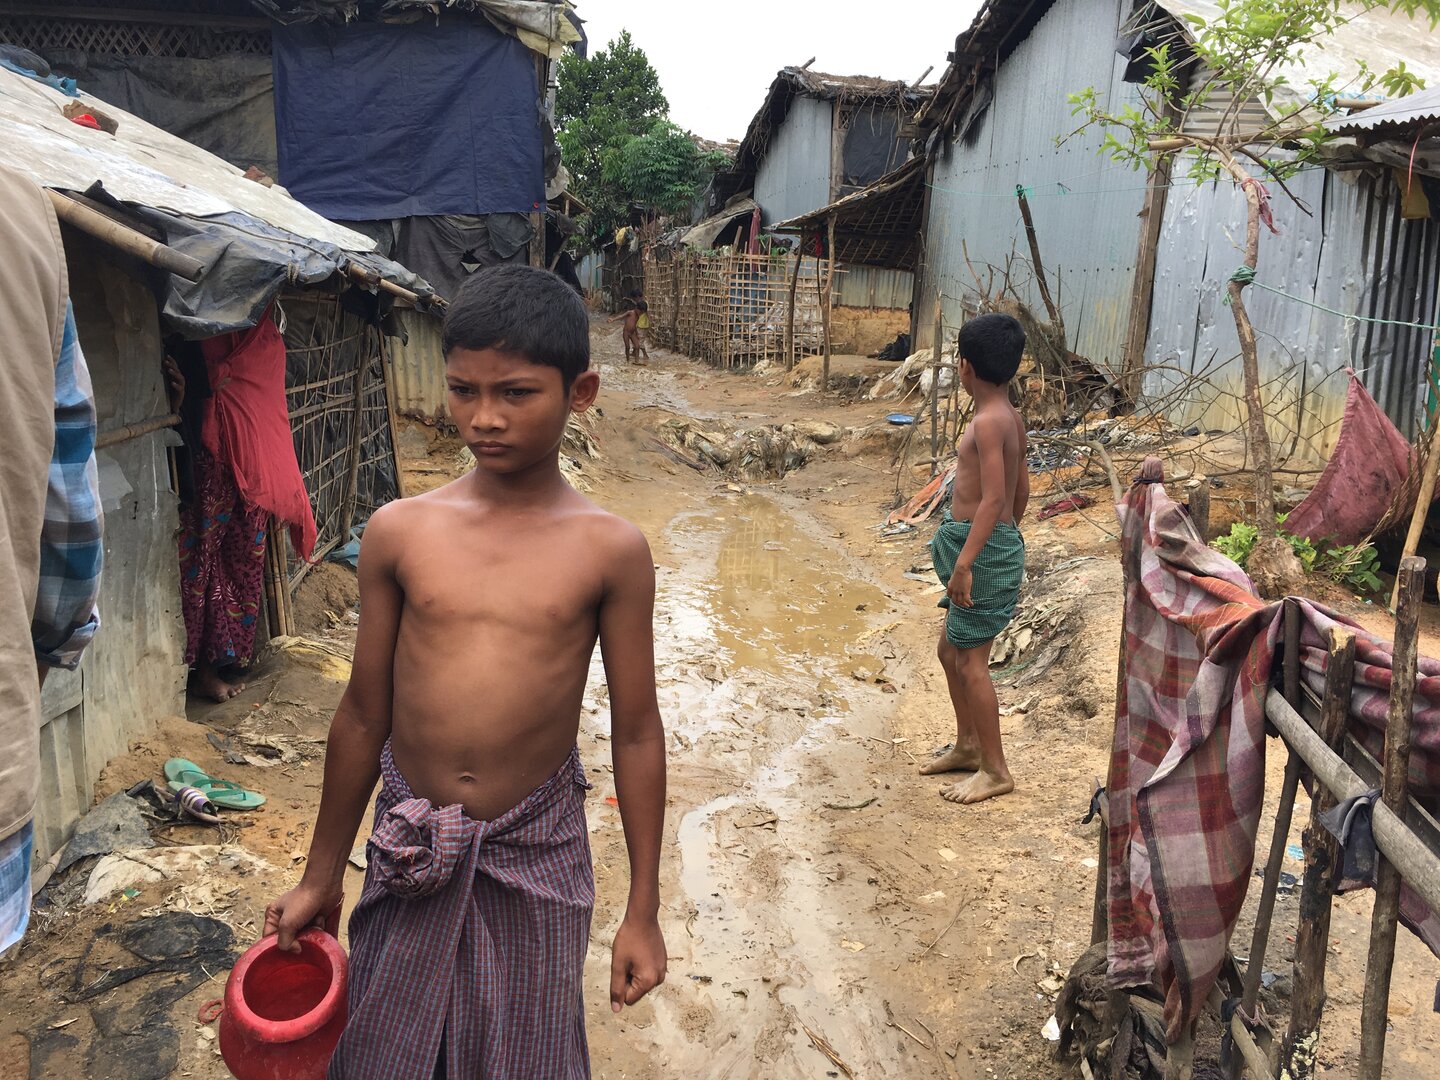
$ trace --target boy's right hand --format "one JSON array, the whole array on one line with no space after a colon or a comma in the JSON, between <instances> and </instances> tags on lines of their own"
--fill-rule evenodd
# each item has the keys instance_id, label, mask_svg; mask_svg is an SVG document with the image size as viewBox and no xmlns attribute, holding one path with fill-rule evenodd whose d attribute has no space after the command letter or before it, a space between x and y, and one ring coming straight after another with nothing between
<instances>
[{"instance_id":1,"label":"boy's right hand","mask_svg":"<svg viewBox=\"0 0 1440 1080\"><path fill-rule=\"evenodd\" d=\"M300 884L271 903L266 909L264 935L277 934L280 951L299 952L299 947L295 941L298 934L309 926L325 928L328 917L339 908L343 898L342 887L318 886L303 880Z\"/></svg>"}]
</instances>

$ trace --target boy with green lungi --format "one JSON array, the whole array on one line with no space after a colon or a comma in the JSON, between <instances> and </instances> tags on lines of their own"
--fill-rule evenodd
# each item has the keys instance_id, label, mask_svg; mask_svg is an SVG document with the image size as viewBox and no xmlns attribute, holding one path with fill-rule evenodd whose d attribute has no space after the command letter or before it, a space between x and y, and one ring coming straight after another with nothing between
<instances>
[{"instance_id":1,"label":"boy with green lungi","mask_svg":"<svg viewBox=\"0 0 1440 1080\"><path fill-rule=\"evenodd\" d=\"M1025 544L1018 527L1029 498L1026 427L1020 414L1009 402L1008 385L1018 368L1026 341L1022 326L1010 315L991 313L969 320L958 333L959 380L974 402L974 416L957 446L957 464L949 508L931 545L934 568L948 592L939 605L948 609L937 650L956 715L957 734L954 746L921 769L923 775L965 770L974 774L942 788L940 794L954 803L973 803L1013 791L1014 783L1006 763L1001 742L998 701L988 671L991 643L1013 617L1024 575Z\"/></svg>"}]
</instances>

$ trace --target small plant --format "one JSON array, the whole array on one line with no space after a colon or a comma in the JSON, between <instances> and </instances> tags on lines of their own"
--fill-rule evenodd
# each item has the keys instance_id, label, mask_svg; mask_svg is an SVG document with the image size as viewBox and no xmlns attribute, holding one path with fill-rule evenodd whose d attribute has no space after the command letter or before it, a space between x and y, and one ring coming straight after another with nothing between
<instances>
[{"instance_id":1,"label":"small plant","mask_svg":"<svg viewBox=\"0 0 1440 1080\"><path fill-rule=\"evenodd\" d=\"M1354 545L1329 547L1322 555L1317 567L1318 571L1358 591L1379 592L1384 586L1378 575L1380 555L1368 541Z\"/></svg>"},{"instance_id":2,"label":"small plant","mask_svg":"<svg viewBox=\"0 0 1440 1080\"><path fill-rule=\"evenodd\" d=\"M1329 578L1354 590L1376 592L1382 590L1383 584L1378 575L1380 557L1369 541L1351 545L1337 545L1318 548L1309 539L1288 532L1278 527L1278 536L1288 542L1305 571ZM1209 545L1241 567L1245 567L1259 537L1258 527L1238 521L1227 534L1218 537ZM1277 527L1283 525L1286 515L1277 515Z\"/></svg>"},{"instance_id":3,"label":"small plant","mask_svg":"<svg viewBox=\"0 0 1440 1080\"><path fill-rule=\"evenodd\" d=\"M1243 569L1245 566L1259 536L1258 529L1253 525L1237 521L1231 528L1230 532L1213 540L1210 546L1224 555Z\"/></svg>"}]
</instances>

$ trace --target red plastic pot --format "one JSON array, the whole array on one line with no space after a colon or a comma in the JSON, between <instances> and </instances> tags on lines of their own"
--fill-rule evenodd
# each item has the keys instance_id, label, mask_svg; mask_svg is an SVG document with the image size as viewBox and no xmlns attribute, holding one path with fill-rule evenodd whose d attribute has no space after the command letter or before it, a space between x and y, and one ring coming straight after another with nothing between
<instances>
[{"instance_id":1,"label":"red plastic pot","mask_svg":"<svg viewBox=\"0 0 1440 1080\"><path fill-rule=\"evenodd\" d=\"M322 1080L347 1020L347 958L337 939L319 928L308 928L297 937L300 953L281 952L274 934L261 939L243 955L232 970L227 982L219 1031L219 1045L227 1066L236 1080Z\"/></svg>"}]
</instances>

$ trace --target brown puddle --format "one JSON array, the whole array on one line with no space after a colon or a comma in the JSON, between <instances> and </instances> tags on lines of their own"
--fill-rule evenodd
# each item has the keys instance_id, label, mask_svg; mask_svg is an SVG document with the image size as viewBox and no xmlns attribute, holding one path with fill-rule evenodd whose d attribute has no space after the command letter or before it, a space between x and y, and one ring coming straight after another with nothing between
<instances>
[{"instance_id":1,"label":"brown puddle","mask_svg":"<svg viewBox=\"0 0 1440 1080\"><path fill-rule=\"evenodd\" d=\"M706 497L702 505L674 513L657 542L657 683L670 741L672 790L696 798L686 775L701 774L700 789L714 795L680 813L676 835L679 877L666 882L671 912L690 912L682 932L666 929L684 1007L657 996L652 1036L665 1049L669 1066L678 1067L691 1052L707 1075L747 1075L759 1059L815 1054L791 1018L849 1025L865 1007L846 989L862 978L868 959L846 950L847 929L863 896L852 885L836 888L821 800L863 799L874 786L858 736L882 734L881 694L853 676L884 667L871 653L874 627L891 606L886 594L856 573L831 536L769 497L750 494ZM686 1025L697 1005L708 1011L711 1037L728 1029L729 1037L703 1046ZM721 1049L726 1065L706 1055Z\"/></svg>"}]
</instances>

